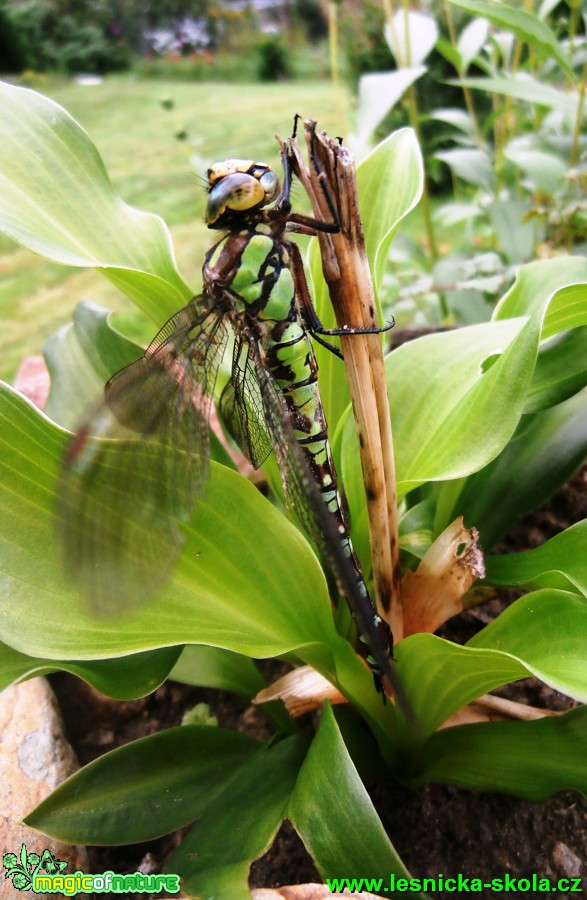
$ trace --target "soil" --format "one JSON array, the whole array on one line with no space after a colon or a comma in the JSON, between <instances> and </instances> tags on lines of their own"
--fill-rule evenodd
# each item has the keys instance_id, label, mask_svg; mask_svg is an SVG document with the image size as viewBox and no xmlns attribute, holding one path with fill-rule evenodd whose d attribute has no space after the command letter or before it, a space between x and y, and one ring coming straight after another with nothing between
<instances>
[{"instance_id":1,"label":"soil","mask_svg":"<svg viewBox=\"0 0 587 900\"><path fill-rule=\"evenodd\" d=\"M574 791L559 792L544 804L533 804L497 794L485 794L435 784L415 792L398 785L368 786L375 805L394 846L414 876L434 878L439 875L483 878L483 882L506 875L521 878L537 873L539 877L580 877L587 858L587 800ZM107 751L135 739L180 723L184 712L205 701L222 726L241 730L262 740L268 733L263 716L243 699L221 691L190 688L169 681L148 698L122 703L106 698L73 677L61 672L50 679L62 706L68 736L82 765ZM587 515L587 469L583 470L549 501L518 524L502 543L498 552L516 552L536 546ZM269 887L322 880L294 829L286 822L271 849L252 866L251 887ZM173 835L151 843L117 848L92 848L91 855L93 873L105 870L159 872L182 835ZM444 627L443 635L462 643L513 599L513 595L461 615ZM535 705L566 709L570 701L533 679L509 686L503 695ZM439 890L433 896L452 896Z\"/></svg>"}]
</instances>

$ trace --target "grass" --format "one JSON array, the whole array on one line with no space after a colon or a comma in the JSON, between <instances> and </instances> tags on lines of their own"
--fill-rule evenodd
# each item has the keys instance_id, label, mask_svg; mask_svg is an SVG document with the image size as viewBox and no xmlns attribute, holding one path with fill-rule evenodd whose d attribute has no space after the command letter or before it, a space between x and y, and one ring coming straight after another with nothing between
<instances>
[{"instance_id":1,"label":"grass","mask_svg":"<svg viewBox=\"0 0 587 900\"><path fill-rule=\"evenodd\" d=\"M347 96L337 98L329 81L268 84L191 83L139 80L119 75L94 86L48 81L37 88L64 106L86 130L98 148L117 192L129 204L161 214L170 228L181 274L196 292L200 289L202 260L214 237L202 222L206 198L201 184L208 164L229 157L256 158L279 167L275 131L285 137L291 130L294 112L314 118L332 134L348 134L351 126L346 118ZM5 323L0 336L0 377L11 381L23 356L42 352L43 343L55 330L70 321L76 303L87 298L118 311L126 333L139 339L149 339L152 326L145 332L142 319L112 285L92 270L67 268L46 261L0 236L0 316ZM173 110L164 110L160 101L167 96L173 100ZM174 136L179 129L187 130L187 140L180 142Z\"/></svg>"}]
</instances>

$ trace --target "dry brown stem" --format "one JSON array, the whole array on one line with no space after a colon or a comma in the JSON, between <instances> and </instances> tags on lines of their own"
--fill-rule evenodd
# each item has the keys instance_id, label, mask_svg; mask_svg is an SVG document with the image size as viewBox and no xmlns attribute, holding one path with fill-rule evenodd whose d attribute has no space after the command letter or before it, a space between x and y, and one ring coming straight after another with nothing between
<instances>
[{"instance_id":1,"label":"dry brown stem","mask_svg":"<svg viewBox=\"0 0 587 900\"><path fill-rule=\"evenodd\" d=\"M360 449L368 512L376 600L379 613L391 625L396 641L402 637L400 590L399 546L393 446L381 340L378 334L341 336L346 372L349 384ZM304 128L311 160L313 154L317 164L306 168L296 139L291 141L295 172L309 196L315 217L322 221L331 221L332 217L323 187L325 185L337 208L340 225L339 233L319 233L323 269L338 326L342 328L371 328L377 326L375 297L366 252L358 199L354 158L348 149L330 138L323 132L317 133L313 122L305 121Z\"/></svg>"}]
</instances>

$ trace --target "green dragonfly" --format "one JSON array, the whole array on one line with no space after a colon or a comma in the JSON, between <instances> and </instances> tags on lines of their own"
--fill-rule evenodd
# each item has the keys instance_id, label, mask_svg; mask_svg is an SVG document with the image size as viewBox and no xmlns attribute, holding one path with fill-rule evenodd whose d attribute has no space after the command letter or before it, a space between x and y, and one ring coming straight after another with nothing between
<instances>
[{"instance_id":1,"label":"green dragonfly","mask_svg":"<svg viewBox=\"0 0 587 900\"><path fill-rule=\"evenodd\" d=\"M287 236L289 231L334 231L339 226L291 212L292 167L287 147L283 150L284 185L266 164L233 158L208 169L207 225L225 233L206 255L203 270L203 292L170 319L140 358L113 376L105 387L105 403L73 437L64 466L61 517L68 569L95 607L104 609L115 602L137 603L154 594L167 580L182 548L181 521L187 519L208 478L210 450L209 417L217 374L231 331L234 337L231 376L220 397L219 410L223 420L254 467L259 467L273 449L281 472L286 500L328 565L354 619L379 691L396 688L390 629L376 612L351 542L347 518L340 498L317 379L317 365L310 336L341 355L324 337L360 330L323 328L313 307L298 246Z\"/></svg>"}]
</instances>

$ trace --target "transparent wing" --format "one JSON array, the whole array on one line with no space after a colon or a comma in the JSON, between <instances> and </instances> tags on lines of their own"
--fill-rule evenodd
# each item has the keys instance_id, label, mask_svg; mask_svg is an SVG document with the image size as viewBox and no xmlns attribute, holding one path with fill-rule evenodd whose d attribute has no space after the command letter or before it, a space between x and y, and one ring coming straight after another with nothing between
<instances>
[{"instance_id":1,"label":"transparent wing","mask_svg":"<svg viewBox=\"0 0 587 900\"><path fill-rule=\"evenodd\" d=\"M391 658L387 628L380 620L370 599L361 592L354 570L343 550L335 519L329 512L312 475L297 441L284 402L277 392L270 374L264 366L258 345L252 341L249 350L261 394L266 422L282 476L286 499L302 525L314 542L330 569L340 593L345 597L357 626L378 666L382 676L389 684L405 713L409 715L409 707L397 678Z\"/></svg>"},{"instance_id":2,"label":"transparent wing","mask_svg":"<svg viewBox=\"0 0 587 900\"><path fill-rule=\"evenodd\" d=\"M228 336L220 315L209 308L206 297L198 297L171 318L141 357L115 375L105 387L105 403L73 437L63 467L59 511L66 566L81 591L97 610L108 611L137 604L151 597L167 581L184 542L177 522L188 517L209 473L209 412L215 379Z\"/></svg>"},{"instance_id":3,"label":"transparent wing","mask_svg":"<svg viewBox=\"0 0 587 900\"><path fill-rule=\"evenodd\" d=\"M254 468L259 468L272 451L272 445L264 420L265 416L260 387L256 372L248 353L248 343L239 335L234 342L231 377L222 392L219 404L219 410L225 424L231 435Z\"/></svg>"}]
</instances>

